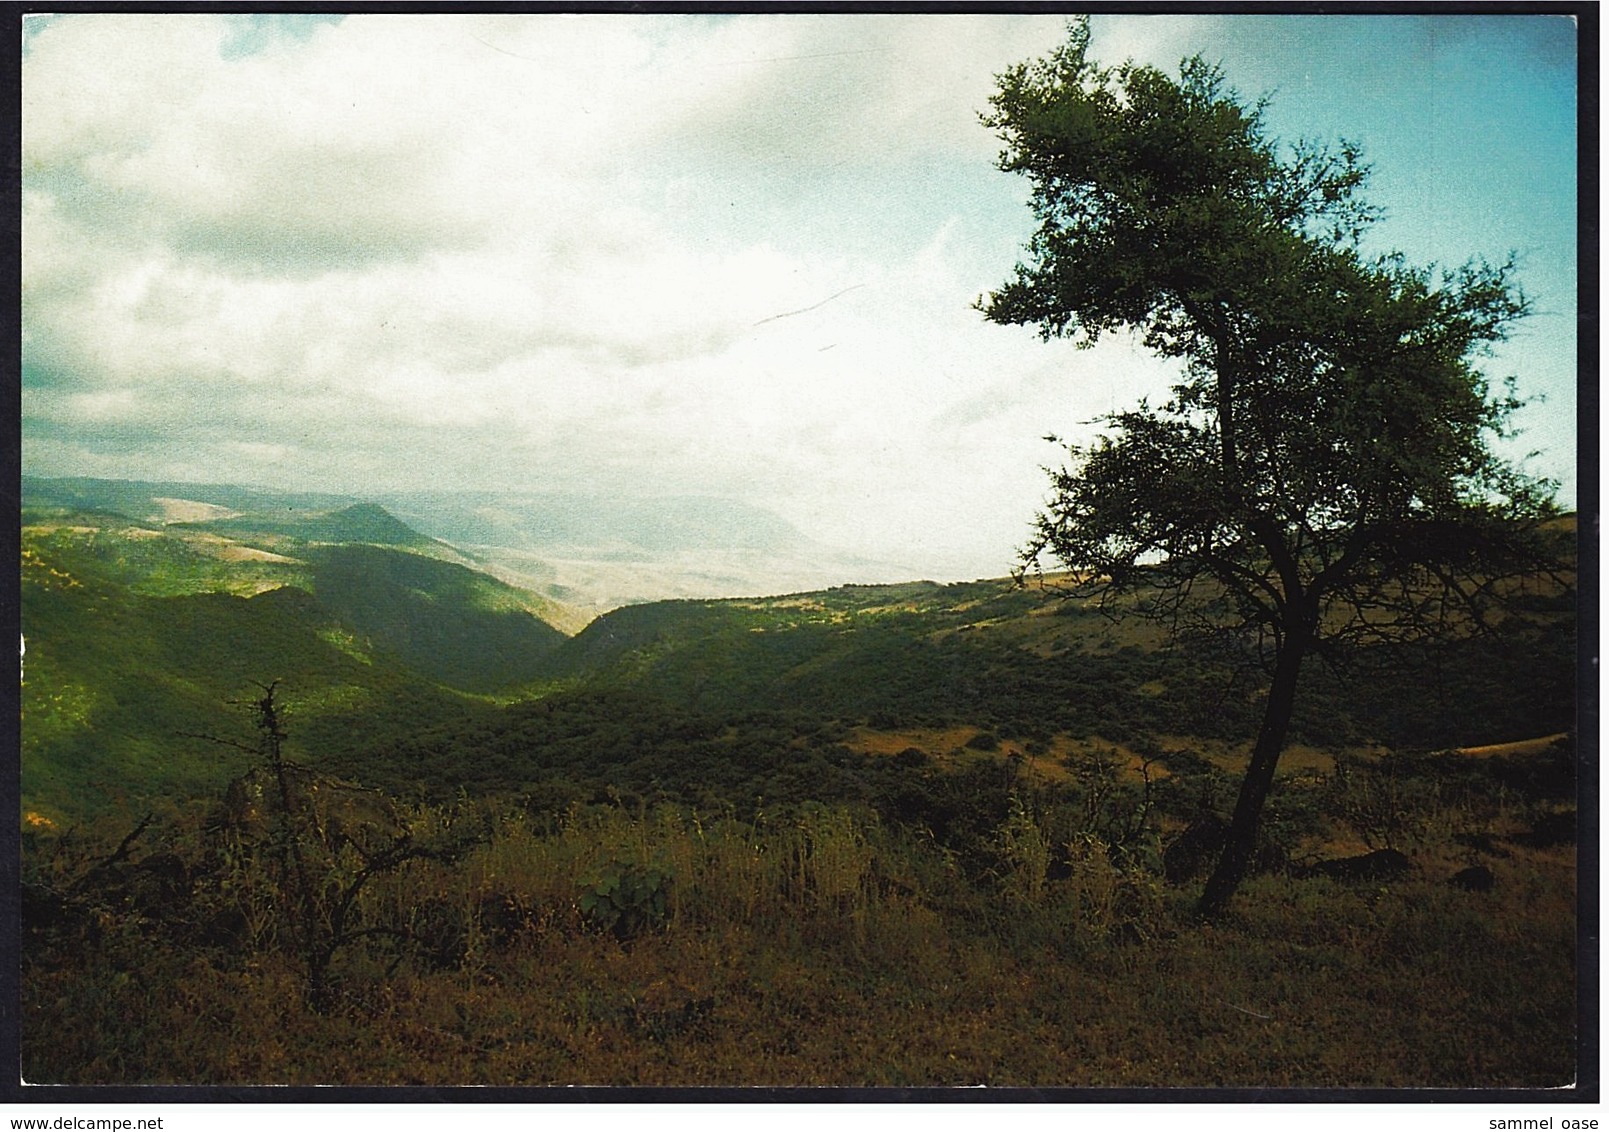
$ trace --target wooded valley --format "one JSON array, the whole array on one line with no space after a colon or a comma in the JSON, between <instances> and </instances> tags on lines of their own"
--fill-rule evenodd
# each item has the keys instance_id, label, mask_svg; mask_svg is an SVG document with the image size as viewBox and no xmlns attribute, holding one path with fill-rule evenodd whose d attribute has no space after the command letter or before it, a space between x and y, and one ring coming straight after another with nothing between
<instances>
[{"instance_id":1,"label":"wooded valley","mask_svg":"<svg viewBox=\"0 0 1609 1132\"><path fill-rule=\"evenodd\" d=\"M141 1082L1356 1086L1558 1084L1570 1079L1575 1035L1574 609L1570 593L1541 578L1492 636L1428 646L1362 650L1312 670L1248 885L1226 918L1202 922L1191 909L1231 800L1263 677L1224 640L1177 642L1057 594L1056 579L843 587L811 594L626 606L567 638L541 619L546 598L505 585L376 508L257 528L246 514L209 524L55 506L24 513L24 1077L30 1081Z\"/></svg>"}]
</instances>

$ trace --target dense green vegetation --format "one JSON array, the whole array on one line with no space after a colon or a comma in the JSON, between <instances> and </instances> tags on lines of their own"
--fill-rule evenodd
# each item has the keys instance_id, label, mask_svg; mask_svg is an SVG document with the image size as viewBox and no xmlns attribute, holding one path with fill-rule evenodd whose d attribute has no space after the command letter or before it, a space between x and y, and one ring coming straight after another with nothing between
<instances>
[{"instance_id":1,"label":"dense green vegetation","mask_svg":"<svg viewBox=\"0 0 1609 1132\"><path fill-rule=\"evenodd\" d=\"M58 557L24 571L23 807L64 823L138 808L154 797L182 797L219 786L240 772L238 765L198 735L232 735L241 729L228 706L265 673L289 673L286 709L299 720L300 737L320 745L373 740L376 721L405 710L415 724L461 718L472 707L462 697L425 681L397 665L375 663L362 644L339 628L305 591L286 586L247 598L219 592L153 597L87 579L47 563Z\"/></svg>"},{"instance_id":2,"label":"dense green vegetation","mask_svg":"<svg viewBox=\"0 0 1609 1132\"><path fill-rule=\"evenodd\" d=\"M1261 673L1220 641L1174 643L1041 589L1002 582L857 586L776 598L664 603L616 610L567 640L535 619L533 597L419 547L349 543L51 508L26 513L23 531L25 1074L34 1081L1214 1084L1554 1084L1569 1078L1573 1019L1574 761L1569 738L1469 756L1450 749L1573 731L1573 607L1567 595L1540 585L1490 640L1349 654L1314 672L1296 712L1300 743L1274 796L1243 909L1209 930L1188 910L1232 796ZM278 804L251 706L274 679L292 806ZM1377 868L1344 863L1374 850L1407 855Z\"/></svg>"},{"instance_id":3,"label":"dense green vegetation","mask_svg":"<svg viewBox=\"0 0 1609 1132\"><path fill-rule=\"evenodd\" d=\"M374 545L338 545L312 551L315 597L348 629L382 645L408 668L450 687L484 692L544 676L548 668L547 658L565 637L538 617L541 602L486 575L462 566Z\"/></svg>"},{"instance_id":4,"label":"dense green vegetation","mask_svg":"<svg viewBox=\"0 0 1609 1132\"><path fill-rule=\"evenodd\" d=\"M281 553L266 553L238 540L165 529L106 514L32 512L25 515L22 546L24 677L23 801L25 808L64 822L139 807L145 799L219 787L240 771L207 740L240 730L230 708L257 680L284 677L286 709L297 722L298 738L320 753L375 747L399 731L465 719L487 706L468 694L530 678L534 658L562 639L524 607L519 592L481 574L389 547L280 545Z\"/></svg>"},{"instance_id":5,"label":"dense green vegetation","mask_svg":"<svg viewBox=\"0 0 1609 1132\"><path fill-rule=\"evenodd\" d=\"M1147 826L1144 795L1090 769L1069 793L982 773L959 777L950 798L969 821L932 831L850 806L806 804L789 813L608 802L545 817L517 804L485 800L413 808L306 774L295 777L290 810L261 775L214 802L171 810L149 825L84 838L38 829L25 836L24 1076L28 1081L388 1084L1369 1086L1552 1086L1574 1076L1574 902L1569 750L1534 763L1552 774L1508 775L1493 762L1357 764L1305 781L1299 823L1313 846L1384 836L1412 856L1383 868L1268 865L1227 920L1205 927L1188 911L1188 887L1121 838ZM981 821L984 796L1007 804Z\"/></svg>"}]
</instances>

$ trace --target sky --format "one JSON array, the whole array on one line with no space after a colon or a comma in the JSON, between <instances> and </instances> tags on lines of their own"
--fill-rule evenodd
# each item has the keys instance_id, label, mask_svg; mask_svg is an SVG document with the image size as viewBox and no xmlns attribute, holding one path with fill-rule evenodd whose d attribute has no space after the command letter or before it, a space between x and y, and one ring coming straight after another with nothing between
<instances>
[{"instance_id":1,"label":"sky","mask_svg":"<svg viewBox=\"0 0 1609 1132\"><path fill-rule=\"evenodd\" d=\"M354 494L427 488L723 496L770 509L819 541L942 580L1008 573L1063 453L1043 438L1089 439L1096 417L1166 390L1172 371L1121 335L1088 350L986 322L973 304L1007 281L1033 228L1026 182L994 167L1001 144L979 121L999 72L1062 41L1062 16L994 14L367 15L82 13L28 18L23 56L23 470L30 474L220 482ZM1168 68L1199 52L1248 100L1268 95L1267 125L1280 139L1356 140L1374 169L1367 196L1386 210L1369 243L1423 265L1515 257L1535 311L1485 366L1533 399L1503 451L1576 496L1576 27L1561 15L1123 15L1092 18L1092 55Z\"/></svg>"}]
</instances>

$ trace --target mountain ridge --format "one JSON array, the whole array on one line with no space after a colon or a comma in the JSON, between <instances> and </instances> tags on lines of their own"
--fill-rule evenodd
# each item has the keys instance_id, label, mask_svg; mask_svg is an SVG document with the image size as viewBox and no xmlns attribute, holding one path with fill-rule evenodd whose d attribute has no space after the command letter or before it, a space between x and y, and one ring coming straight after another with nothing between
<instances>
[{"instance_id":1,"label":"mountain ridge","mask_svg":"<svg viewBox=\"0 0 1609 1132\"><path fill-rule=\"evenodd\" d=\"M889 582L911 577L912 571L820 544L772 512L735 499L691 495L629 498L571 492L375 491L362 497L324 493L298 493L232 485L23 476L23 508L102 509L164 527L178 521L222 533L313 533L324 522L328 541L351 541L326 516L368 504L384 508L397 523L451 551L454 560L550 599L562 608L553 615L567 632L577 631L598 614L626 605L671 598L711 598L820 589L847 582ZM382 538L413 546L395 531Z\"/></svg>"}]
</instances>

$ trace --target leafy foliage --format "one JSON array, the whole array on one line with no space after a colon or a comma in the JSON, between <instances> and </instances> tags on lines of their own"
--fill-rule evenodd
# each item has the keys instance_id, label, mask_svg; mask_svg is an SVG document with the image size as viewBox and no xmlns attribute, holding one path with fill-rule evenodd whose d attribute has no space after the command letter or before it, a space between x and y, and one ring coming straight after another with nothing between
<instances>
[{"instance_id":1,"label":"leafy foliage","mask_svg":"<svg viewBox=\"0 0 1609 1132\"><path fill-rule=\"evenodd\" d=\"M31 827L23 839L22 1061L27 1080L69 1083L576 1084L855 1084L1429 1086L1560 1085L1574 1071L1573 880L1570 851L1532 843L1560 795L1544 775L1523 780L1491 760L1413 760L1391 769L1414 819L1413 871L1384 885L1299 870L1253 878L1233 918L1204 930L1149 865L1118 862L1088 817L1122 813L1110 792L1096 805L1049 805L1020 782L1003 790L1000 811L976 824L992 864L973 873L941 841L835 806L741 817L616 803L575 808L553 822L498 803L413 808L361 794L405 821L419 845L458 844L457 854L401 861L357 886L334 828L350 792L297 811L286 842L282 813L238 809L256 796L246 788L110 835ZM353 900L319 996L309 994L304 905L288 872L288 845L301 845L319 901ZM1317 844L1344 853L1349 819L1322 784L1310 793ZM1481 893L1451 883L1476 852L1495 882ZM382 847L395 835L358 824L343 828Z\"/></svg>"},{"instance_id":2,"label":"leafy foliage","mask_svg":"<svg viewBox=\"0 0 1609 1132\"><path fill-rule=\"evenodd\" d=\"M578 907L588 923L624 941L664 926L668 917L669 876L662 868L613 859L598 873L584 880Z\"/></svg>"},{"instance_id":3,"label":"leafy foliage","mask_svg":"<svg viewBox=\"0 0 1609 1132\"><path fill-rule=\"evenodd\" d=\"M352 544L317 549L310 556L315 568L313 591L319 602L346 628L384 649L413 671L454 688L487 691L536 679L547 671L549 654L566 638L540 619L518 590L465 567L385 547Z\"/></svg>"},{"instance_id":4,"label":"leafy foliage","mask_svg":"<svg viewBox=\"0 0 1609 1132\"><path fill-rule=\"evenodd\" d=\"M1495 396L1475 362L1528 309L1507 265L1474 262L1438 277L1394 257L1364 258L1359 239L1378 214L1360 195L1367 171L1355 145L1282 147L1264 132L1260 106L1246 107L1200 58L1185 61L1177 80L1143 65L1103 67L1089 59L1086 19L1056 52L1003 73L987 121L1006 141L1001 167L1029 178L1038 229L1013 279L981 305L988 318L1090 343L1118 327L1135 328L1152 351L1181 365L1171 399L1106 416L1107 433L1052 476L1053 494L1024 562L1052 555L1092 592L1110 597L1143 588L1156 594L1148 611L1178 630L1239 629L1265 648L1274 668L1266 708L1223 858L1203 897L1203 910L1220 910L1240 881L1291 719L1303 657L1339 642L1397 642L1469 632L1512 596L1507 582L1542 570L1550 561L1537 530L1553 513L1550 484L1531 480L1496 456L1490 445L1519 403L1512 389Z\"/></svg>"}]
</instances>

